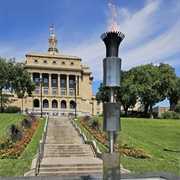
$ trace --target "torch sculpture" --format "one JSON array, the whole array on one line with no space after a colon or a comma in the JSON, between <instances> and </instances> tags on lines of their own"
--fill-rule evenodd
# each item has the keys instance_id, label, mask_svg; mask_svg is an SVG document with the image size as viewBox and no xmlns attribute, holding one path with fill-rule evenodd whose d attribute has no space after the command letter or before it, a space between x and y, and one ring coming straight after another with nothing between
<instances>
[{"instance_id":1,"label":"torch sculpture","mask_svg":"<svg viewBox=\"0 0 180 180\"><path fill-rule=\"evenodd\" d=\"M105 89L109 89L110 94L109 95L109 102L104 103L103 106L103 119L104 117L103 126L103 130L108 132L109 134L109 153L103 153L103 179L106 180L117 180L121 179L120 172L120 154L114 152L114 134L116 131L120 131L121 127L120 118L120 103L115 102L114 95L114 93L115 89L120 88L121 82L121 78L120 74L121 70L121 60L118 56L118 52L119 46L121 42L125 36L123 33L114 31L110 32L102 33L101 38L104 42L106 47L106 58L103 59L103 88Z\"/></svg>"}]
</instances>

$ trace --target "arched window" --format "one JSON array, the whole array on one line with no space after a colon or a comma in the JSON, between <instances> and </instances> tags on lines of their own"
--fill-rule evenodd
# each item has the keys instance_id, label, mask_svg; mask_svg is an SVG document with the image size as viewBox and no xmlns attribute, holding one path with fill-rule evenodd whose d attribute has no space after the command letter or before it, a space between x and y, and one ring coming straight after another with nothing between
<instances>
[{"instance_id":1,"label":"arched window","mask_svg":"<svg viewBox=\"0 0 180 180\"><path fill-rule=\"evenodd\" d=\"M52 108L58 108L58 105L57 100L53 100L52 103Z\"/></svg>"},{"instance_id":2,"label":"arched window","mask_svg":"<svg viewBox=\"0 0 180 180\"><path fill-rule=\"evenodd\" d=\"M67 101L63 100L61 102L61 108L66 108L66 102Z\"/></svg>"},{"instance_id":3,"label":"arched window","mask_svg":"<svg viewBox=\"0 0 180 180\"><path fill-rule=\"evenodd\" d=\"M37 99L36 98L33 102L33 107L39 107L39 100Z\"/></svg>"},{"instance_id":4,"label":"arched window","mask_svg":"<svg viewBox=\"0 0 180 180\"><path fill-rule=\"evenodd\" d=\"M44 99L46 100L43 100L43 106L44 108L48 108L49 106L48 100Z\"/></svg>"},{"instance_id":5,"label":"arched window","mask_svg":"<svg viewBox=\"0 0 180 180\"><path fill-rule=\"evenodd\" d=\"M71 109L75 108L75 102L74 101L70 101L70 107Z\"/></svg>"}]
</instances>

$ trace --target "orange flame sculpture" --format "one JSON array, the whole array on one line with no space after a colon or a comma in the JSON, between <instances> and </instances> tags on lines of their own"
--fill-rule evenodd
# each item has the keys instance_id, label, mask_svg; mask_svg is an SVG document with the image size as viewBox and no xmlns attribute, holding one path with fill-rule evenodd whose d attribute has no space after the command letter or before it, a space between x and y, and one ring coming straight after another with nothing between
<instances>
[{"instance_id":1,"label":"orange flame sculpture","mask_svg":"<svg viewBox=\"0 0 180 180\"><path fill-rule=\"evenodd\" d=\"M116 7L114 4L113 5L111 0L108 4L109 7L112 13L112 18L108 20L108 31L119 31L120 29L120 25L113 19L117 18Z\"/></svg>"}]
</instances>

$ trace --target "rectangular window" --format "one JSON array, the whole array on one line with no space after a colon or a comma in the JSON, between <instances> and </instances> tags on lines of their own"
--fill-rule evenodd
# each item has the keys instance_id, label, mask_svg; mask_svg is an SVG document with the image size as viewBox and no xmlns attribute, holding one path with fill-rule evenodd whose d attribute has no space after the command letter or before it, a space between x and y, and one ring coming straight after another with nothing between
<instances>
[{"instance_id":1,"label":"rectangular window","mask_svg":"<svg viewBox=\"0 0 180 180\"><path fill-rule=\"evenodd\" d=\"M69 95L74 95L74 89L69 89Z\"/></svg>"},{"instance_id":2,"label":"rectangular window","mask_svg":"<svg viewBox=\"0 0 180 180\"><path fill-rule=\"evenodd\" d=\"M98 115L100 112L98 108L96 112Z\"/></svg>"},{"instance_id":3,"label":"rectangular window","mask_svg":"<svg viewBox=\"0 0 180 180\"><path fill-rule=\"evenodd\" d=\"M48 94L48 88L44 88L44 94Z\"/></svg>"},{"instance_id":4,"label":"rectangular window","mask_svg":"<svg viewBox=\"0 0 180 180\"><path fill-rule=\"evenodd\" d=\"M97 102L97 106L99 106L99 104L101 103Z\"/></svg>"},{"instance_id":5,"label":"rectangular window","mask_svg":"<svg viewBox=\"0 0 180 180\"><path fill-rule=\"evenodd\" d=\"M37 86L35 89L35 94L39 94L39 88Z\"/></svg>"},{"instance_id":6,"label":"rectangular window","mask_svg":"<svg viewBox=\"0 0 180 180\"><path fill-rule=\"evenodd\" d=\"M65 79L61 79L61 84L65 84Z\"/></svg>"},{"instance_id":7,"label":"rectangular window","mask_svg":"<svg viewBox=\"0 0 180 180\"><path fill-rule=\"evenodd\" d=\"M73 85L74 84L74 80L72 79L70 79L69 82L69 84Z\"/></svg>"},{"instance_id":8,"label":"rectangular window","mask_svg":"<svg viewBox=\"0 0 180 180\"><path fill-rule=\"evenodd\" d=\"M43 80L44 84L47 84L48 82L48 78L44 78Z\"/></svg>"},{"instance_id":9,"label":"rectangular window","mask_svg":"<svg viewBox=\"0 0 180 180\"><path fill-rule=\"evenodd\" d=\"M62 88L61 91L61 95L65 95L66 92L64 88Z\"/></svg>"},{"instance_id":10,"label":"rectangular window","mask_svg":"<svg viewBox=\"0 0 180 180\"><path fill-rule=\"evenodd\" d=\"M55 95L57 94L57 89L56 88L52 88L52 94Z\"/></svg>"},{"instance_id":11,"label":"rectangular window","mask_svg":"<svg viewBox=\"0 0 180 180\"><path fill-rule=\"evenodd\" d=\"M55 78L52 79L52 84L56 84L57 83L57 79Z\"/></svg>"},{"instance_id":12,"label":"rectangular window","mask_svg":"<svg viewBox=\"0 0 180 180\"><path fill-rule=\"evenodd\" d=\"M35 77L34 80L35 83L39 83L39 78L37 77Z\"/></svg>"}]
</instances>

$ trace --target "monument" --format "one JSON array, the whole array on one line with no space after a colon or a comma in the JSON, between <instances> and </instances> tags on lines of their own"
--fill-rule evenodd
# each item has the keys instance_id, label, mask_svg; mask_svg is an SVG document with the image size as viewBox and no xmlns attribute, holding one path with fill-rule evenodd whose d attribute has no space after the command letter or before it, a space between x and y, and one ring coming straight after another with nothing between
<instances>
[{"instance_id":1,"label":"monument","mask_svg":"<svg viewBox=\"0 0 180 180\"><path fill-rule=\"evenodd\" d=\"M120 118L120 103L115 102L114 93L115 89L120 88L121 84L121 60L118 56L118 52L119 46L121 42L124 38L126 36L122 33L117 31L112 31L110 32L102 33L101 38L104 42L106 47L106 58L103 59L103 87L104 89L108 89L110 93L109 96L109 102L104 103L103 106L103 130L108 132L109 134L109 153L104 153L103 156L103 179L106 180L117 180L121 179L120 172L120 154L114 152L114 134L116 131L120 131L121 127Z\"/></svg>"}]
</instances>

